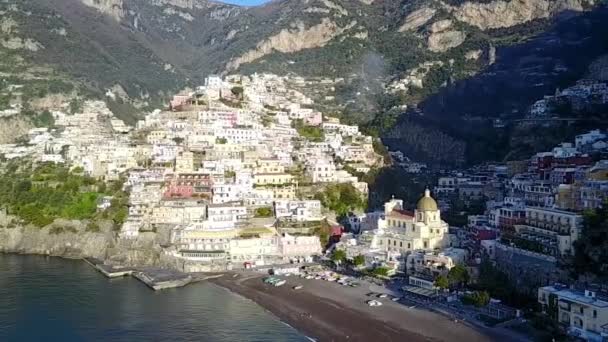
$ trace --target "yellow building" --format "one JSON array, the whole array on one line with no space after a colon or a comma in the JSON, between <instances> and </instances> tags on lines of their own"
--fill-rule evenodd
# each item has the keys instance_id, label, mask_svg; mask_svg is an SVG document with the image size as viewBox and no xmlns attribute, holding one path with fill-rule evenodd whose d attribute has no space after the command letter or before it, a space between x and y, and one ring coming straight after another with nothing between
<instances>
[{"instance_id":1,"label":"yellow building","mask_svg":"<svg viewBox=\"0 0 608 342\"><path fill-rule=\"evenodd\" d=\"M293 181L293 176L289 174L285 173L260 173L254 175L254 183L256 186L275 185L280 185L291 184Z\"/></svg>"},{"instance_id":2,"label":"yellow building","mask_svg":"<svg viewBox=\"0 0 608 342\"><path fill-rule=\"evenodd\" d=\"M403 209L403 204L402 200L394 199L385 204L385 218L379 220L378 224L379 232L377 246L381 249L391 252L395 252L408 253L414 251L431 251L445 248L449 246L448 229L448 224L441 219L440 211L435 200L430 196L430 192L427 188L423 197L418 201L416 209L413 213Z\"/></svg>"}]
</instances>

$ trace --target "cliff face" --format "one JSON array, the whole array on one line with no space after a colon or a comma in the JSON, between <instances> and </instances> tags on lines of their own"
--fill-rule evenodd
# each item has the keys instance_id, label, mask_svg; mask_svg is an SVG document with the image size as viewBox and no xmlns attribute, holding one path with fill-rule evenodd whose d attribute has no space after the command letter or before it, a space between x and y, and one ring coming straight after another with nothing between
<instances>
[{"instance_id":1,"label":"cliff face","mask_svg":"<svg viewBox=\"0 0 608 342\"><path fill-rule=\"evenodd\" d=\"M337 36L357 24L354 22L344 28L338 27L335 23L328 18L323 18L322 22L307 29L302 21L295 24L295 28L282 30L277 34L258 44L256 48L233 60L227 66L228 71L237 69L241 64L250 63L276 51L284 53L292 53L307 49L322 47Z\"/></svg>"},{"instance_id":2,"label":"cliff face","mask_svg":"<svg viewBox=\"0 0 608 342\"><path fill-rule=\"evenodd\" d=\"M589 6L594 4L595 0L516 0L506 1L500 0L487 3L467 2L459 7L452 8L454 17L458 20L477 27L483 30L510 27L528 22L537 19L541 19L550 17L567 10L574 11L582 11L585 6Z\"/></svg>"},{"instance_id":3,"label":"cliff face","mask_svg":"<svg viewBox=\"0 0 608 342\"><path fill-rule=\"evenodd\" d=\"M108 247L113 245L114 242L112 236L105 233L73 232L52 233L50 228L41 229L30 227L16 227L14 228L0 228L0 252L10 253L33 254L56 256L68 258L74 258L93 257L103 259L106 257Z\"/></svg>"},{"instance_id":4,"label":"cliff face","mask_svg":"<svg viewBox=\"0 0 608 342\"><path fill-rule=\"evenodd\" d=\"M84 5L94 8L98 10L102 13L106 14L118 21L119 21L125 16L125 11L124 7L123 0L81 0Z\"/></svg>"},{"instance_id":5,"label":"cliff face","mask_svg":"<svg viewBox=\"0 0 608 342\"><path fill-rule=\"evenodd\" d=\"M168 242L166 233L143 233L139 239L131 241L124 241L117 239L116 234L111 228L111 224L101 224L99 232L87 232L84 223L77 221L58 220L49 226L42 228L18 225L16 220L0 214L0 253L38 254L68 258L79 258L92 257L118 264L128 266L164 266L182 269L183 265L179 264L169 257L163 257L160 244Z\"/></svg>"},{"instance_id":6,"label":"cliff face","mask_svg":"<svg viewBox=\"0 0 608 342\"><path fill-rule=\"evenodd\" d=\"M12 143L15 139L27 133L33 126L31 122L20 116L14 115L10 117L0 117L0 144Z\"/></svg>"}]
</instances>

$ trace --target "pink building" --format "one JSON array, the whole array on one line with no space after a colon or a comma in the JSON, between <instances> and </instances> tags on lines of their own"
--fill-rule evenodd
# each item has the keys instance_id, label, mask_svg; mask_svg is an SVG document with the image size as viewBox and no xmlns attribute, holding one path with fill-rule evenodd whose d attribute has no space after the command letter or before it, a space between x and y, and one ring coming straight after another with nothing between
<instances>
[{"instance_id":1,"label":"pink building","mask_svg":"<svg viewBox=\"0 0 608 342\"><path fill-rule=\"evenodd\" d=\"M191 198L195 197L206 198L213 198L212 189L213 183L211 178L208 174L186 173L182 173L180 174L169 174L165 179L165 190L163 194L163 198Z\"/></svg>"},{"instance_id":2,"label":"pink building","mask_svg":"<svg viewBox=\"0 0 608 342\"><path fill-rule=\"evenodd\" d=\"M189 103L191 99L191 95L182 94L178 94L173 96L173 98L170 102L170 109L173 110L179 110L184 106Z\"/></svg>"},{"instance_id":3,"label":"pink building","mask_svg":"<svg viewBox=\"0 0 608 342\"><path fill-rule=\"evenodd\" d=\"M305 123L310 126L317 126L321 125L323 120L321 112L314 112L305 118Z\"/></svg>"}]
</instances>

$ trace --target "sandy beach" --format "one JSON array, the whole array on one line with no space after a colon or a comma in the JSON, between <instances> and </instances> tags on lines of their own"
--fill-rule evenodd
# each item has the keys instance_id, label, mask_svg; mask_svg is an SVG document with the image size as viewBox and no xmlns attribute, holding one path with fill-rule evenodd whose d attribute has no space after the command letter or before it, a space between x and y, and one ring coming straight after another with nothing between
<instances>
[{"instance_id":1,"label":"sandy beach","mask_svg":"<svg viewBox=\"0 0 608 342\"><path fill-rule=\"evenodd\" d=\"M209 281L252 300L304 334L319 341L491 341L504 340L504 338L455 322L444 316L425 310L420 310L387 300L382 300L382 307L369 307L365 302L365 294L371 291L367 284L356 288L344 287L334 283L320 280L308 280L297 277L288 277L286 285L278 288L262 283L263 274L246 273L236 276L229 274ZM294 285L304 285L301 290L293 290Z\"/></svg>"}]
</instances>

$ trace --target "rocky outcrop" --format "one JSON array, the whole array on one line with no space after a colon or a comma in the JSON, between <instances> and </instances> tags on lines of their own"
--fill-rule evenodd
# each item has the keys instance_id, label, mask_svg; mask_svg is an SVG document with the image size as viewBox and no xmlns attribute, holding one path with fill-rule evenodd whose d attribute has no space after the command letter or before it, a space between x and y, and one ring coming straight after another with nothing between
<instances>
[{"instance_id":1,"label":"rocky outcrop","mask_svg":"<svg viewBox=\"0 0 608 342\"><path fill-rule=\"evenodd\" d=\"M411 13L406 17L404 22L398 30L399 32L403 32L416 29L424 25L434 17L436 10L432 8L428 7L424 7L415 11Z\"/></svg>"},{"instance_id":2,"label":"rocky outcrop","mask_svg":"<svg viewBox=\"0 0 608 342\"><path fill-rule=\"evenodd\" d=\"M125 10L123 0L79 0L85 5L94 8L103 13L108 15L118 21L120 21L125 15Z\"/></svg>"},{"instance_id":3,"label":"rocky outcrop","mask_svg":"<svg viewBox=\"0 0 608 342\"><path fill-rule=\"evenodd\" d=\"M351 23L345 27L340 27L334 22L327 18L323 18L321 23L308 28L305 27L304 23L300 21L296 23L294 28L281 30L279 33L257 44L256 48L247 52L241 56L232 60L227 64L226 69L229 71L238 69L240 65L252 62L276 51L284 53L292 53L307 49L322 47L339 35L345 31L355 26L356 22Z\"/></svg>"},{"instance_id":4,"label":"rocky outcrop","mask_svg":"<svg viewBox=\"0 0 608 342\"><path fill-rule=\"evenodd\" d=\"M483 50L479 49L475 50L468 51L465 55L465 58L468 60L478 60L481 56L483 54Z\"/></svg>"},{"instance_id":5,"label":"rocky outcrop","mask_svg":"<svg viewBox=\"0 0 608 342\"><path fill-rule=\"evenodd\" d=\"M0 43L2 46L8 49L15 50L23 49L35 52L45 48L41 43L29 38L12 37L10 38L1 40Z\"/></svg>"},{"instance_id":6,"label":"rocky outcrop","mask_svg":"<svg viewBox=\"0 0 608 342\"><path fill-rule=\"evenodd\" d=\"M106 257L108 247L114 243L113 234L109 233L95 233L79 230L72 225L66 225L64 226L58 226L48 227L41 229L34 227L24 227L20 226L12 228L0 228L0 252L9 253L34 254L56 256L68 258L72 258L93 257L103 259Z\"/></svg>"},{"instance_id":7,"label":"rocky outcrop","mask_svg":"<svg viewBox=\"0 0 608 342\"><path fill-rule=\"evenodd\" d=\"M586 5L592 5L596 2L592 0L500 0L487 3L473 2L467 2L459 7L455 7L445 6L452 10L454 17L458 20L477 27L483 30L509 27L521 24L537 19L547 18L567 10L578 11L582 11Z\"/></svg>"},{"instance_id":8,"label":"rocky outcrop","mask_svg":"<svg viewBox=\"0 0 608 342\"><path fill-rule=\"evenodd\" d=\"M434 33L429 36L428 41L428 47L430 51L437 52L444 52L452 48L456 47L460 45L464 42L466 38L466 33L459 31L446 31L444 32Z\"/></svg>"},{"instance_id":9,"label":"rocky outcrop","mask_svg":"<svg viewBox=\"0 0 608 342\"><path fill-rule=\"evenodd\" d=\"M163 258L161 244L166 244L168 238L166 234L156 233L144 233L136 240L123 240L117 239L116 234L112 229L112 225L108 223L101 223L99 232L88 232L84 223L78 221L58 220L46 227L42 228L19 225L17 220L0 214L0 253L38 254L68 258L81 258L90 257L107 261L114 264L126 266L161 266L177 268L178 264L171 257Z\"/></svg>"},{"instance_id":10,"label":"rocky outcrop","mask_svg":"<svg viewBox=\"0 0 608 342\"><path fill-rule=\"evenodd\" d=\"M9 117L0 117L0 144L12 143L18 138L26 134L30 129L34 127L31 122L25 119L19 115L14 115Z\"/></svg>"},{"instance_id":11,"label":"rocky outcrop","mask_svg":"<svg viewBox=\"0 0 608 342\"><path fill-rule=\"evenodd\" d=\"M428 38L428 47L430 51L437 52L444 52L460 45L465 41L466 35L464 32L455 30L447 30L452 27L453 22L449 19L445 19L436 22L431 25L429 29L430 34Z\"/></svg>"},{"instance_id":12,"label":"rocky outcrop","mask_svg":"<svg viewBox=\"0 0 608 342\"><path fill-rule=\"evenodd\" d=\"M430 32L435 33L444 31L451 27L453 22L449 19L444 19L446 20L441 20L436 22L431 25Z\"/></svg>"}]
</instances>

